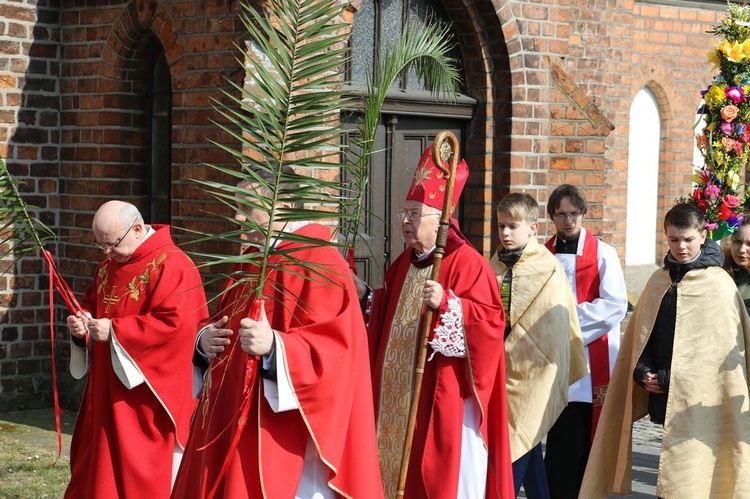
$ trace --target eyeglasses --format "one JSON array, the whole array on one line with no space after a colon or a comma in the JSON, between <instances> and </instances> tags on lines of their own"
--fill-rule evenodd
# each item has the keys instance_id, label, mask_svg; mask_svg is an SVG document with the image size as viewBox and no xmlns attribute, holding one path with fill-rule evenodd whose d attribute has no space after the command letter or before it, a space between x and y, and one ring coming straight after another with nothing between
<instances>
[{"instance_id":1,"label":"eyeglasses","mask_svg":"<svg viewBox=\"0 0 750 499\"><path fill-rule=\"evenodd\" d=\"M98 248L102 250L102 251L113 250L117 248L132 229L137 221L138 220L134 220L133 222L124 234L113 243L101 243L95 242L94 245Z\"/></svg>"},{"instance_id":2,"label":"eyeglasses","mask_svg":"<svg viewBox=\"0 0 750 499\"><path fill-rule=\"evenodd\" d=\"M416 210L403 210L403 209L396 212L398 219L403 220L405 216L408 221L413 223L419 221L422 217L433 216L440 216L442 213L422 213Z\"/></svg>"},{"instance_id":3,"label":"eyeglasses","mask_svg":"<svg viewBox=\"0 0 750 499\"><path fill-rule=\"evenodd\" d=\"M581 212L577 211L573 212L567 213L556 213L552 216L558 220L569 220L573 221L578 219L582 214Z\"/></svg>"}]
</instances>

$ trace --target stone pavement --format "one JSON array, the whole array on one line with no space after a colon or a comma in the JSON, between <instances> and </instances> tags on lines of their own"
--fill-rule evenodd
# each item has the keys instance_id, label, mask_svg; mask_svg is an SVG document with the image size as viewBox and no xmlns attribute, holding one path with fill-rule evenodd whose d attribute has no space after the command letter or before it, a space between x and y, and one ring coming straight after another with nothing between
<instances>
[{"instance_id":1,"label":"stone pavement","mask_svg":"<svg viewBox=\"0 0 750 499\"><path fill-rule=\"evenodd\" d=\"M643 498L656 498L656 482L663 426L654 424L645 418L635 423L633 433L633 494L626 496L615 496L618 497Z\"/></svg>"},{"instance_id":2,"label":"stone pavement","mask_svg":"<svg viewBox=\"0 0 750 499\"><path fill-rule=\"evenodd\" d=\"M609 496L613 498L650 499L656 498L656 485L659 454L661 444L662 426L653 424L646 418L635 423L633 433L633 475L632 494L625 496ZM526 498L522 488L519 498Z\"/></svg>"}]
</instances>

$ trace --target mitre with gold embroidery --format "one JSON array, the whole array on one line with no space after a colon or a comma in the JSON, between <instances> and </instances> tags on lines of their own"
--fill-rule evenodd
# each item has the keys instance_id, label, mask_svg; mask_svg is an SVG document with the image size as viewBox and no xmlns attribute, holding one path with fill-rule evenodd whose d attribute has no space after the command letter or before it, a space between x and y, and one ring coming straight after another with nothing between
<instances>
[{"instance_id":1,"label":"mitre with gold embroidery","mask_svg":"<svg viewBox=\"0 0 750 499\"><path fill-rule=\"evenodd\" d=\"M444 202L447 182L445 174L437 168L432 158L432 145L427 148L420 159L405 200L417 201L434 208L442 210ZM468 166L462 158L456 167L456 175L450 210L452 214L468 178ZM448 162L444 161L444 167L448 170Z\"/></svg>"}]
</instances>

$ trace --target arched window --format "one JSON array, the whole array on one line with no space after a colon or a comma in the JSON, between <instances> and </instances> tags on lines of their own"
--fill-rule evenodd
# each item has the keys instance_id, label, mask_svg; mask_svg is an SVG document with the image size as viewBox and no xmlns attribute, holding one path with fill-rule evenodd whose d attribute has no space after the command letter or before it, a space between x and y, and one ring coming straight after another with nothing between
<instances>
[{"instance_id":1,"label":"arched window","mask_svg":"<svg viewBox=\"0 0 750 499\"><path fill-rule=\"evenodd\" d=\"M626 266L651 264L656 262L657 202L661 125L659 108L653 94L647 89L642 89L635 97L630 107L628 167L627 210L626 249L625 260Z\"/></svg>"},{"instance_id":2,"label":"arched window","mask_svg":"<svg viewBox=\"0 0 750 499\"><path fill-rule=\"evenodd\" d=\"M348 78L355 87L364 87L369 78L373 73L378 57L385 53L391 43L399 37L405 26L411 23L418 26L426 24L428 19L434 18L447 23L449 18L440 5L428 0L363 0L359 9L355 15L355 24L350 41L352 57ZM425 90L412 71L411 72L397 82L396 87L402 90ZM451 54L457 61L461 60L457 45Z\"/></svg>"},{"instance_id":3,"label":"arched window","mask_svg":"<svg viewBox=\"0 0 750 499\"><path fill-rule=\"evenodd\" d=\"M171 220L170 197L171 187L171 149L172 143L171 130L172 126L171 117L171 79L169 69L161 43L153 36L149 52L149 97L150 115L148 186L148 206L149 212L147 220L152 223L163 223L168 224Z\"/></svg>"}]
</instances>

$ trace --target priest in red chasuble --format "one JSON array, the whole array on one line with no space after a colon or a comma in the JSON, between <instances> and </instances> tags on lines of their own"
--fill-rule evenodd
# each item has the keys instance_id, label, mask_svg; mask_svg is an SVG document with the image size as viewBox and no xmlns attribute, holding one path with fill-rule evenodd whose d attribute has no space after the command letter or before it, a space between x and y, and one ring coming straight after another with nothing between
<instances>
[{"instance_id":1,"label":"priest in red chasuble","mask_svg":"<svg viewBox=\"0 0 750 499\"><path fill-rule=\"evenodd\" d=\"M427 306L435 309L419 403L405 490L406 498L454 498L512 497L514 492L510 460L505 389L503 334L505 318L495 276L488 263L469 243L452 219L438 281L430 280L446 181L434 164L429 147L420 160L401 212L399 212L403 236L408 247L386 272L383 288L377 291L369 328L379 455L386 498L396 496L407 427L422 316ZM468 177L468 167L462 159L457 168L451 212L455 206Z\"/></svg>"},{"instance_id":2,"label":"priest in red chasuble","mask_svg":"<svg viewBox=\"0 0 750 499\"><path fill-rule=\"evenodd\" d=\"M258 251L258 245L275 244L275 250L270 256L259 320L248 318L255 299L248 281L236 281L236 276L258 275L258 266L244 262L235 267L218 307L217 320L203 330L198 343L199 351L210 361L188 447L172 494L176 498L201 498L211 496L230 499L255 498L281 499L302 498L332 498L381 499L383 495L378 465L365 327L349 266L336 248L324 243L330 239L330 229L317 223L270 221L268 213L239 203L236 218L241 221L251 217L260 227L272 223L274 234L282 234L268 242L257 231L246 234L251 244L248 252ZM247 376L250 356L260 356L258 378ZM260 184L241 182L238 187L265 195ZM251 396L246 421L241 418L245 392ZM270 183L277 180L263 171L255 172ZM283 210L294 203L282 200L276 207Z\"/></svg>"},{"instance_id":3,"label":"priest in red chasuble","mask_svg":"<svg viewBox=\"0 0 750 499\"><path fill-rule=\"evenodd\" d=\"M104 258L97 268L93 284L87 290L81 304L87 313L68 317L67 324L71 337L71 373L78 378L89 374L71 445L71 478L65 498L111 498L146 497L150 499L168 498L188 435L190 420L196 404L191 392L192 369L191 360L198 323L207 317L206 301L200 276L194 264L172 241L167 225L147 225L134 205L119 201L109 201L100 207L93 218L93 233L99 247L103 249Z\"/></svg>"}]
</instances>

